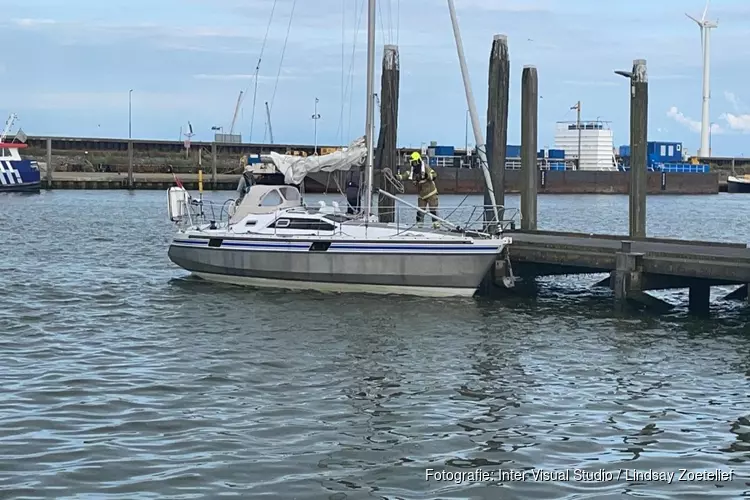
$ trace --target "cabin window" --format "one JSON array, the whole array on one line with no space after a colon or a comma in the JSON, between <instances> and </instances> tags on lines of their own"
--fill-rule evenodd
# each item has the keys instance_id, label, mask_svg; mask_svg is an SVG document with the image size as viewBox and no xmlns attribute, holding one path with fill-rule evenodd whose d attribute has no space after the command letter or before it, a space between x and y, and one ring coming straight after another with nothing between
<instances>
[{"instance_id":1,"label":"cabin window","mask_svg":"<svg viewBox=\"0 0 750 500\"><path fill-rule=\"evenodd\" d=\"M283 200L277 190L273 190L265 194L260 203L260 206L277 206L282 204Z\"/></svg>"},{"instance_id":2,"label":"cabin window","mask_svg":"<svg viewBox=\"0 0 750 500\"><path fill-rule=\"evenodd\" d=\"M299 200L300 196L299 197L299 192L297 190L290 187L282 187L284 188L280 188L285 199L290 201L294 201Z\"/></svg>"},{"instance_id":3,"label":"cabin window","mask_svg":"<svg viewBox=\"0 0 750 500\"><path fill-rule=\"evenodd\" d=\"M250 220L245 223L245 226L253 226L257 224L257 220Z\"/></svg>"},{"instance_id":4,"label":"cabin window","mask_svg":"<svg viewBox=\"0 0 750 500\"><path fill-rule=\"evenodd\" d=\"M269 228L282 228L313 231L334 231L335 227L334 225L321 220L307 219L279 219L270 225Z\"/></svg>"}]
</instances>

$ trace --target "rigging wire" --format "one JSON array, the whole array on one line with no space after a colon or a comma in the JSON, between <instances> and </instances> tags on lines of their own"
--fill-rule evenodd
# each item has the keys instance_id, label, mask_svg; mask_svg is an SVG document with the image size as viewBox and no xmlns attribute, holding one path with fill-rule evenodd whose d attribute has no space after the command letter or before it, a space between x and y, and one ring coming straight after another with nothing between
<instances>
[{"instance_id":1,"label":"rigging wire","mask_svg":"<svg viewBox=\"0 0 750 500\"><path fill-rule=\"evenodd\" d=\"M271 101L270 99L269 114L273 111L274 103L279 81L284 59L285 53L287 46L289 38L297 0L294 0L292 4L290 16L286 34L280 58L279 66L274 86ZM265 143L266 134L268 130L264 131L264 138L263 142Z\"/></svg>"},{"instance_id":2,"label":"rigging wire","mask_svg":"<svg viewBox=\"0 0 750 500\"><path fill-rule=\"evenodd\" d=\"M341 91L340 114L337 134L339 137L339 141L340 145L344 146L344 140L342 123L344 118L345 96L345 49L346 27L346 10L347 0L342 0L342 28L341 35L342 33L341 44Z\"/></svg>"},{"instance_id":3,"label":"rigging wire","mask_svg":"<svg viewBox=\"0 0 750 500\"><path fill-rule=\"evenodd\" d=\"M252 111L249 138L250 143L251 141L255 114L257 95L258 83L259 69L267 41L276 6L278 0L274 0L265 35L262 44L258 62L255 69L254 78L254 87ZM250 86L249 84L245 94L246 94Z\"/></svg>"},{"instance_id":4,"label":"rigging wire","mask_svg":"<svg viewBox=\"0 0 750 500\"><path fill-rule=\"evenodd\" d=\"M353 35L353 41L349 72L349 80L348 84L349 92L349 110L347 128L347 136L351 138L351 122L353 106L353 98L354 94L353 90L354 82L354 73L353 68L356 57L357 38L359 34L362 18L365 11L364 4L364 0L360 0L359 6L360 4L358 16L355 8L355 29Z\"/></svg>"}]
</instances>

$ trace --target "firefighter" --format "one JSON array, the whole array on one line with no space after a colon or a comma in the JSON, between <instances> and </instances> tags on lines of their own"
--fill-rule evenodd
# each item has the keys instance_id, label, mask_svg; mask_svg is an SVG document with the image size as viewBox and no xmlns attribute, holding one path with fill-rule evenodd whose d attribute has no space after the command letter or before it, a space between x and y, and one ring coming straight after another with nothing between
<instances>
[{"instance_id":1,"label":"firefighter","mask_svg":"<svg viewBox=\"0 0 750 500\"><path fill-rule=\"evenodd\" d=\"M437 176L436 172L424 162L419 152L415 152L411 154L409 162L410 168L407 173L402 174L398 172L396 177L400 180L408 179L415 183L418 193L418 207L423 210L428 209L433 217L433 227L438 229L439 223L437 219L438 199L438 192L435 180ZM424 212L418 211L416 217L417 226L422 227L424 218Z\"/></svg>"}]
</instances>

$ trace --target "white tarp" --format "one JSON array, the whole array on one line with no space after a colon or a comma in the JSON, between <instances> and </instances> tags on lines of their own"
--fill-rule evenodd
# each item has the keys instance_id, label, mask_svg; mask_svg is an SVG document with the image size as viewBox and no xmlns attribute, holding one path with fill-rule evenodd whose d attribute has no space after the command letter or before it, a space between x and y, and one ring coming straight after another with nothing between
<instances>
[{"instance_id":1,"label":"white tarp","mask_svg":"<svg viewBox=\"0 0 750 500\"><path fill-rule=\"evenodd\" d=\"M367 155L367 150L364 137L361 137L350 144L348 148L321 156L311 156L305 157L281 154L271 152L268 156L273 162L275 166L285 177L285 184L300 184L307 175L318 171L329 172L343 170L348 170L354 166L360 166L365 162Z\"/></svg>"}]
</instances>

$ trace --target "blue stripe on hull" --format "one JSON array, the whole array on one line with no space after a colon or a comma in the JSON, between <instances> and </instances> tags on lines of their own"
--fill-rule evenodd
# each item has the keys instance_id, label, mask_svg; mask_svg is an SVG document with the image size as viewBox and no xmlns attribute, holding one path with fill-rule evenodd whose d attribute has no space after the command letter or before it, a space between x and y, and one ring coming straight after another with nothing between
<instances>
[{"instance_id":1,"label":"blue stripe on hull","mask_svg":"<svg viewBox=\"0 0 750 500\"><path fill-rule=\"evenodd\" d=\"M448 244L442 243L431 245L422 243L408 244L345 244L332 242L326 253L376 252L381 253L385 252L400 253L423 252L427 251L444 254L450 253L463 254L486 254L498 252L498 246L485 246L470 244ZM252 242L230 241L224 240L219 247L210 247L215 249L227 248L249 250L309 252L312 242L296 243ZM175 239L172 244L180 246L208 247L208 240L193 240Z\"/></svg>"}]
</instances>

